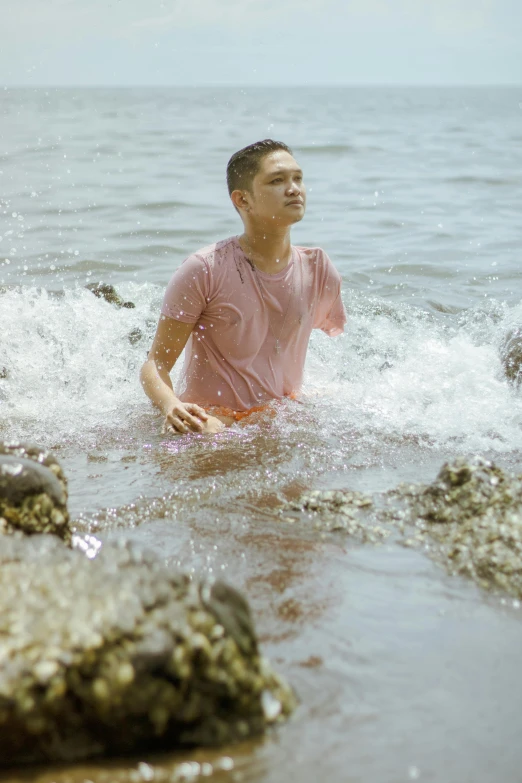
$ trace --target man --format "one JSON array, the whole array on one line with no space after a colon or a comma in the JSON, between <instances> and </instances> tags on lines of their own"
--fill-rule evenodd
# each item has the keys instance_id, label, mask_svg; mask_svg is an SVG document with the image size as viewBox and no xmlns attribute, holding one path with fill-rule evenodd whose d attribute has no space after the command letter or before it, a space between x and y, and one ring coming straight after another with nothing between
<instances>
[{"instance_id":1,"label":"man","mask_svg":"<svg viewBox=\"0 0 522 783\"><path fill-rule=\"evenodd\" d=\"M227 181L230 197L243 222L244 234L212 244L188 257L174 275L168 285L154 342L140 374L144 391L165 416L164 430L172 433L199 432L213 433L273 400L296 395L300 390L307 347L312 328L320 328L332 337L343 332L346 316L341 302L341 278L323 250L291 246L290 227L303 218L306 204L303 174L287 145L267 139L248 146L233 155L227 166ZM187 343L187 348L181 388L175 394L169 374Z\"/></svg>"}]
</instances>

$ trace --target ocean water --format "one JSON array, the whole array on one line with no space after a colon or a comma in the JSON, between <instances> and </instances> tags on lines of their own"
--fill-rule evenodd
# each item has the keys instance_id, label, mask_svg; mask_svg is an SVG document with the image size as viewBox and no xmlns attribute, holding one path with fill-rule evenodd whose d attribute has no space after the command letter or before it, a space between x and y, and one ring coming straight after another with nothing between
<instances>
[{"instance_id":1,"label":"ocean water","mask_svg":"<svg viewBox=\"0 0 522 783\"><path fill-rule=\"evenodd\" d=\"M332 781L517 781L521 764L518 659L522 628L519 611L499 596L486 596L461 578L447 576L421 554L386 545L376 548L280 525L280 504L305 488L341 487L378 492L405 480L430 481L446 459L479 453L512 470L522 470L522 392L506 380L500 353L506 334L522 324L522 88L304 88L7 89L0 92L0 436L35 441L54 450L70 478L70 510L80 526L104 538L127 535L158 551L172 566L222 576L249 595L266 651L297 688L302 703L295 718L267 739L227 750L235 769L214 771L216 780L285 781L292 775L314 782L319 774ZM228 199L223 171L234 150L265 136L288 142L304 170L308 191L307 216L293 230L294 243L324 246L343 276L343 295L349 319L345 335L334 339L312 334L301 403L282 404L274 418L233 427L212 439L196 436L167 439L136 378L155 331L164 287L183 258L198 247L242 231ZM25 774L26 780L130 781L139 759ZM99 279L112 284L135 309L119 309L93 296L84 286ZM179 762L220 757L200 752L149 759L161 775L174 775Z\"/></svg>"}]
</instances>

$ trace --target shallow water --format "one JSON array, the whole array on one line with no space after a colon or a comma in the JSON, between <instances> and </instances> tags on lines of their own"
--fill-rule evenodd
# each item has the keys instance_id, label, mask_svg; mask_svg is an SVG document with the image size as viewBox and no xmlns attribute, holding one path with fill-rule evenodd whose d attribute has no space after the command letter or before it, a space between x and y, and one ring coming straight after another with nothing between
<instances>
[{"instance_id":1,"label":"shallow water","mask_svg":"<svg viewBox=\"0 0 522 783\"><path fill-rule=\"evenodd\" d=\"M508 329L522 322L520 276L522 169L521 90L489 89L258 90L10 90L0 93L2 194L0 200L0 309L1 321L0 436L25 438L53 448L70 478L70 509L79 527L106 537L129 535L155 550L175 568L219 575L246 591L253 607L264 649L297 689L302 703L294 718L265 739L226 749L85 764L60 770L12 772L11 781L130 781L139 775L165 779L190 770L179 764L198 761L200 776L220 780L287 781L291 775L305 781L452 781L518 780L521 761L518 656L522 635L520 611L511 599L485 595L465 580L446 575L421 552L406 551L391 540L378 547L358 545L344 536L283 524L281 503L308 488L340 487L378 492L404 481L431 481L445 459L478 452L513 470L522 471L522 398L504 377L498 349ZM173 270L192 249L241 230L226 198L222 172L229 154L244 144L268 135L290 142L304 168L309 190L308 217L295 229L294 242L324 246L341 271L349 322L346 334L332 341L320 333L312 335L302 401L275 406L275 414L212 437L161 437L158 419L140 390L136 375L153 335L164 288ZM137 308L118 310L81 287L98 279L113 283ZM143 338L133 344L128 336L138 328Z\"/></svg>"}]
</instances>

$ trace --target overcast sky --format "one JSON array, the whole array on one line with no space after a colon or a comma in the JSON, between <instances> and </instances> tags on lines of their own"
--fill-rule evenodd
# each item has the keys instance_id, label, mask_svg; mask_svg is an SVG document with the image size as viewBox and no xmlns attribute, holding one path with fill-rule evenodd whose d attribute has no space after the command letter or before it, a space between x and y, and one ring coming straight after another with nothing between
<instances>
[{"instance_id":1,"label":"overcast sky","mask_svg":"<svg viewBox=\"0 0 522 783\"><path fill-rule=\"evenodd\" d=\"M308 84L522 84L522 0L1 0L0 84L9 85L95 85Z\"/></svg>"}]
</instances>

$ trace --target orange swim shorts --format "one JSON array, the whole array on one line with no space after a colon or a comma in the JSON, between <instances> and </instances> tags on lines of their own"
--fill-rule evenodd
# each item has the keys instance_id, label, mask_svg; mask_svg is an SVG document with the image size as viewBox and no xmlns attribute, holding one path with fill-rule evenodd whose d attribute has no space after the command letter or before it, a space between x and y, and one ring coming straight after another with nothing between
<instances>
[{"instance_id":1,"label":"orange swim shorts","mask_svg":"<svg viewBox=\"0 0 522 783\"><path fill-rule=\"evenodd\" d=\"M259 406L255 406L245 411L237 411L224 406L208 406L207 411L212 415L222 416L234 419L236 421L240 421L255 413L269 412L272 416L276 416L276 409L272 406L276 400L274 400ZM298 396L294 393L286 395L289 399L296 400Z\"/></svg>"}]
</instances>

